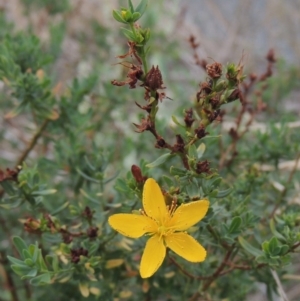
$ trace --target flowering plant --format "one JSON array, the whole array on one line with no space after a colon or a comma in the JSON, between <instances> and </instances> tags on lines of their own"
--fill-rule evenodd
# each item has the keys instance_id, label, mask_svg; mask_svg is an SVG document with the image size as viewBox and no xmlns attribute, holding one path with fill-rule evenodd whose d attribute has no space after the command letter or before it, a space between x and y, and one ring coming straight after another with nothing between
<instances>
[{"instance_id":1,"label":"flowering plant","mask_svg":"<svg viewBox=\"0 0 300 301\"><path fill-rule=\"evenodd\" d=\"M161 265L165 257L167 247L185 259L192 262L200 262L204 260L206 256L206 250L189 235L183 232L201 220L205 215L208 209L209 203L207 200L201 200L182 205L176 209L176 205L173 201L170 206L166 205L163 195L157 183L153 179L149 178L145 183L143 193L143 204L144 210L141 211L142 215L130 214L116 214L111 216L108 221L112 227L123 235L134 238L138 238L145 234L151 236L147 242L141 261L140 272L142 278L146 278L152 276Z\"/></svg>"}]
</instances>

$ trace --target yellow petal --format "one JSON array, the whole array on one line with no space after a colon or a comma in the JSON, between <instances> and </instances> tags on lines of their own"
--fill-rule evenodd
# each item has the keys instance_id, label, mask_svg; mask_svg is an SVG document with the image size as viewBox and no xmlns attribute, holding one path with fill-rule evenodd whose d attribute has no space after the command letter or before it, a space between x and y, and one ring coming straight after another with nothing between
<instances>
[{"instance_id":1,"label":"yellow petal","mask_svg":"<svg viewBox=\"0 0 300 301\"><path fill-rule=\"evenodd\" d=\"M143 206L145 211L148 216L158 221L162 221L166 217L168 213L164 197L161 190L159 186L155 180L151 178L147 179L144 186L143 195Z\"/></svg>"},{"instance_id":2,"label":"yellow petal","mask_svg":"<svg viewBox=\"0 0 300 301\"><path fill-rule=\"evenodd\" d=\"M181 231L186 230L198 222L206 215L209 205L209 201L207 200L198 200L200 201L196 201L185 204L179 206L172 217L170 221L170 226L171 226L177 231Z\"/></svg>"},{"instance_id":3,"label":"yellow petal","mask_svg":"<svg viewBox=\"0 0 300 301\"><path fill-rule=\"evenodd\" d=\"M148 217L143 215L129 214L116 214L109 217L108 221L111 227L123 235L129 237L134 238L138 238L145 234L149 232L153 233L153 227L157 226L156 225L153 220L152 220Z\"/></svg>"},{"instance_id":4,"label":"yellow petal","mask_svg":"<svg viewBox=\"0 0 300 301\"><path fill-rule=\"evenodd\" d=\"M206 256L206 250L191 236L183 232L178 232L180 233L173 233L169 235L164 239L166 243L169 248L180 256L187 260L191 262L201 262L205 260Z\"/></svg>"},{"instance_id":5,"label":"yellow petal","mask_svg":"<svg viewBox=\"0 0 300 301\"><path fill-rule=\"evenodd\" d=\"M157 235L154 235L147 241L146 246L144 252L142 256L140 267L140 273L142 278L147 278L152 276L158 269L161 265L165 257L166 253L166 248L164 244L162 239Z\"/></svg>"}]
</instances>

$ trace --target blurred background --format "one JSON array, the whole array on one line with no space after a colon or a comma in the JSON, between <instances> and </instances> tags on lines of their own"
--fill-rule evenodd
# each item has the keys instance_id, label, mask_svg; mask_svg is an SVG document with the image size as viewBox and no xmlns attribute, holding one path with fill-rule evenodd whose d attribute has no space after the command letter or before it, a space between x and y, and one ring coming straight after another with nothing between
<instances>
[{"instance_id":1,"label":"blurred background","mask_svg":"<svg viewBox=\"0 0 300 301\"><path fill-rule=\"evenodd\" d=\"M192 33L201 45L200 53L206 58L210 57L215 60L225 63L245 54L245 66L260 66L268 49L274 48L278 57L282 58L289 64L300 66L300 1L259 0L255 1L247 0L232 0L228 1L216 0L191 0L185 1L173 0L151 1L148 13L152 14L153 22L160 30L168 36L167 44L173 41L185 44ZM66 66L78 61L83 49L76 43L78 35L84 35L90 39L90 43L96 42L97 37L93 36L91 25L92 20L103 27L112 29L119 26L111 17L112 9L118 7L119 3L126 5L127 1L107 0L91 0L87 1L79 0L62 0L58 2L47 0L0 0L0 7L9 22L13 23L16 30L22 30L29 28L44 40L49 40L49 31L50 27L63 21L67 22L66 27L67 35L63 44L63 56ZM188 47L181 57L187 64L194 65ZM81 59L88 60L87 56ZM114 62L114 56L110 57ZM65 76L68 70L64 70Z\"/></svg>"},{"instance_id":2,"label":"blurred background","mask_svg":"<svg viewBox=\"0 0 300 301\"><path fill-rule=\"evenodd\" d=\"M147 17L142 18L141 22L157 31L151 42L154 55L152 56L153 64L158 64L169 73L168 81L179 80L196 84L201 80L204 73L195 63L192 50L188 41L192 34L200 45L197 51L200 58L210 61L214 60L225 64L229 62L237 62L242 59L245 66L246 72L262 72L265 67L265 57L269 49L274 49L276 56L287 66L293 68L300 68L300 0L287 1L271 0L232 0L228 1L216 0L190 0L186 1L172 0L150 1ZM50 43L51 39L61 40L61 51L53 49L59 56L56 66L57 79L63 84L75 76L86 76L95 66L95 62L105 58L105 67L113 78L120 68L111 67L116 63L116 56L120 54L119 44L116 34L121 25L114 21L111 15L111 10L122 4L126 5L127 0L63 0L59 1L43 0L0 0L0 8L8 22L12 23L15 30L29 30L40 37L43 42ZM293 109L298 108L299 93L293 92L287 100L287 108ZM194 85L190 90L186 88L190 93L194 93ZM165 57L166 49L171 56ZM105 46L110 46L108 53ZM169 92L169 96L174 97L173 93ZM124 40L124 51L127 47ZM180 68L181 72L176 72Z\"/></svg>"}]
</instances>

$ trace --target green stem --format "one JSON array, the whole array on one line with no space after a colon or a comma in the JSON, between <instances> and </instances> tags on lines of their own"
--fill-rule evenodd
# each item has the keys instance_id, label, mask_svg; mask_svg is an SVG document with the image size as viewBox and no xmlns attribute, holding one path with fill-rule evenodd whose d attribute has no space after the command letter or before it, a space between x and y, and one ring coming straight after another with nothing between
<instances>
[{"instance_id":1,"label":"green stem","mask_svg":"<svg viewBox=\"0 0 300 301\"><path fill-rule=\"evenodd\" d=\"M131 23L129 24L132 31L134 35L134 37L136 37L136 33L135 29L133 25L135 23Z\"/></svg>"},{"instance_id":2,"label":"green stem","mask_svg":"<svg viewBox=\"0 0 300 301\"><path fill-rule=\"evenodd\" d=\"M140 55L144 69L144 74L146 75L148 72L148 68L146 58L144 46L146 45L141 46L143 47L138 47L137 50L139 55ZM129 24L132 31L134 35L134 37L137 37L137 35L136 31L134 27L134 23L131 23Z\"/></svg>"},{"instance_id":3,"label":"green stem","mask_svg":"<svg viewBox=\"0 0 300 301\"><path fill-rule=\"evenodd\" d=\"M148 72L148 68L145 54L144 47L144 45L141 50L141 54L140 54L144 68L144 74L146 75Z\"/></svg>"},{"instance_id":4,"label":"green stem","mask_svg":"<svg viewBox=\"0 0 300 301\"><path fill-rule=\"evenodd\" d=\"M193 138L186 144L185 149L187 152L189 148L189 147L193 145L198 139L199 138L195 137Z\"/></svg>"}]
</instances>

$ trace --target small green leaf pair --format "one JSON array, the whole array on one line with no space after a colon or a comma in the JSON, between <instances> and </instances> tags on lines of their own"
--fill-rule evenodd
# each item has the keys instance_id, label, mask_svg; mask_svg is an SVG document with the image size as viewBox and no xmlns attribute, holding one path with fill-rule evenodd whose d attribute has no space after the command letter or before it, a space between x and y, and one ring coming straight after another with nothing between
<instances>
[{"instance_id":1,"label":"small green leaf pair","mask_svg":"<svg viewBox=\"0 0 300 301\"><path fill-rule=\"evenodd\" d=\"M142 0L139 5L135 8L134 7L131 0L128 1L129 9L123 8L121 8L121 11L113 10L113 16L115 20L121 23L127 24L131 24L135 22L141 18L144 13L146 9L148 0Z\"/></svg>"},{"instance_id":2,"label":"small green leaf pair","mask_svg":"<svg viewBox=\"0 0 300 301\"><path fill-rule=\"evenodd\" d=\"M288 245L285 244L280 246L278 239L275 237L274 237L269 241L265 241L262 245L263 250L265 253L267 255L271 257L277 256L281 256L285 255L288 251L289 249Z\"/></svg>"}]
</instances>

